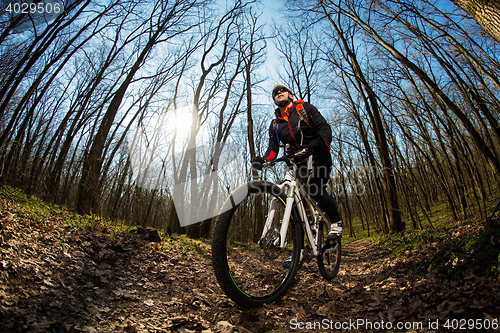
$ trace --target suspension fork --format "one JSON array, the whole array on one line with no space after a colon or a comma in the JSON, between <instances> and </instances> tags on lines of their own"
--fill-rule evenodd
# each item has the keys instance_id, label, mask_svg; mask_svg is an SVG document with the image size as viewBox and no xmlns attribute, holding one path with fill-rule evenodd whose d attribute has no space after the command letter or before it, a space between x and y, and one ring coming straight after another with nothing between
<instances>
[{"instance_id":1,"label":"suspension fork","mask_svg":"<svg viewBox=\"0 0 500 333\"><path fill-rule=\"evenodd\" d=\"M272 245L282 247L283 249L286 245L286 235L291 215L291 211L293 207L294 200L293 193L296 186L296 182L292 180L289 180L277 186L282 190L286 189L287 193L286 201L284 201L280 198L273 198L271 202L271 206L267 217L265 223L261 237L261 240L265 238L266 234L270 231L273 221L275 217L276 210L279 204L278 200L282 201L285 206L285 211L283 216L283 220L281 221L280 236L279 240L275 241Z\"/></svg>"},{"instance_id":2,"label":"suspension fork","mask_svg":"<svg viewBox=\"0 0 500 333\"><path fill-rule=\"evenodd\" d=\"M283 220L281 224L280 237L280 248L284 248L286 244L286 235L288 228L289 224L294 201L294 194L296 186L296 182L293 180L288 183L286 202L285 205L285 211L283 216Z\"/></svg>"},{"instance_id":3,"label":"suspension fork","mask_svg":"<svg viewBox=\"0 0 500 333\"><path fill-rule=\"evenodd\" d=\"M274 217L276 211L277 203L277 199L273 198L271 202L270 209L268 214L266 220L262 233L259 243L261 243L264 238L271 228ZM272 244L276 246L279 244Z\"/></svg>"}]
</instances>

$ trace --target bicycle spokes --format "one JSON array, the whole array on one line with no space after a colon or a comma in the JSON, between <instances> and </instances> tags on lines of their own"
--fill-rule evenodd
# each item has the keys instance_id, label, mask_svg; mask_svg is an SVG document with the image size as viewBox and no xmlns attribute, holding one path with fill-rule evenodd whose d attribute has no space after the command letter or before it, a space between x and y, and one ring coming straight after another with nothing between
<instances>
[{"instance_id":1,"label":"bicycle spokes","mask_svg":"<svg viewBox=\"0 0 500 333\"><path fill-rule=\"evenodd\" d=\"M294 234L300 234L300 226L295 222L290 224L284 240L285 246L280 248L281 240L280 229L285 209L285 200L278 187L273 190L267 187L269 183L263 183L262 188L255 194L251 193L229 214L222 220L217 222L214 231L213 246L214 270L221 286L229 297L241 305L254 306L277 299L282 296L290 285L297 270L301 243L294 239ZM293 263L289 266L283 264L291 257ZM224 246L224 250L220 250Z\"/></svg>"},{"instance_id":2,"label":"bicycle spokes","mask_svg":"<svg viewBox=\"0 0 500 333\"><path fill-rule=\"evenodd\" d=\"M334 278L338 272L340 263L341 251L341 244L340 239L334 240L328 240L327 237L329 229L323 221L319 228L319 241L322 246L320 250L319 256L317 257L318 267L322 276L327 280L330 280Z\"/></svg>"}]
</instances>

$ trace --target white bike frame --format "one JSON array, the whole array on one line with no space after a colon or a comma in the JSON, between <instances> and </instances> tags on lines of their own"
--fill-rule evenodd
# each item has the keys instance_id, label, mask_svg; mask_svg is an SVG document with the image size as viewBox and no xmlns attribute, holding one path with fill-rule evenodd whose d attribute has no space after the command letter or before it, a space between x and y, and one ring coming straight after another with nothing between
<instances>
[{"instance_id":1,"label":"white bike frame","mask_svg":"<svg viewBox=\"0 0 500 333\"><path fill-rule=\"evenodd\" d=\"M282 248L286 247L286 235L288 230L291 213L294 203L296 205L300 219L301 219L307 240L314 256L320 255L321 248L319 242L319 224L321 220L325 221L329 230L330 226L330 222L324 213L318 208L316 203L308 196L304 186L298 182L294 176L297 167L294 165L292 170L287 171L284 182L277 186L286 194L285 211L281 223L280 236L273 245ZM266 221L261 238L262 240L271 228L278 202L276 201L281 199L274 198L271 203L269 212ZM304 204L304 199L307 206L312 213L313 221L309 221ZM312 155L308 160L308 171L312 171ZM312 234L315 229L315 235ZM310 175L307 183L309 183Z\"/></svg>"}]
</instances>

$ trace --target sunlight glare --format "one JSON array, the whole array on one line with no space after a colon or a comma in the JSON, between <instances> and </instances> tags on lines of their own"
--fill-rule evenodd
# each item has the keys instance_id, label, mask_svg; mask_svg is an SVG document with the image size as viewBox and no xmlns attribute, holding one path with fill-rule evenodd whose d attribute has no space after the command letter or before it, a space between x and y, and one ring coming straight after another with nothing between
<instances>
[{"instance_id":1,"label":"sunlight glare","mask_svg":"<svg viewBox=\"0 0 500 333\"><path fill-rule=\"evenodd\" d=\"M187 138L189 134L192 123L192 110L188 106L179 108L174 111L173 124L173 128L176 132L176 136L179 138Z\"/></svg>"}]
</instances>

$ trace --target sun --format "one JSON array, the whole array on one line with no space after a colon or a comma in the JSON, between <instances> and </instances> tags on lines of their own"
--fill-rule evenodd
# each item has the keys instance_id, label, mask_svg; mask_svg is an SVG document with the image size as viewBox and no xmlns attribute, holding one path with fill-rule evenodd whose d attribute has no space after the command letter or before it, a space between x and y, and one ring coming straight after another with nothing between
<instances>
[{"instance_id":1,"label":"sun","mask_svg":"<svg viewBox=\"0 0 500 333\"><path fill-rule=\"evenodd\" d=\"M173 119L173 129L178 137L187 137L189 134L191 129L193 117L192 119L192 110L187 106L185 107L178 108L174 110Z\"/></svg>"}]
</instances>

